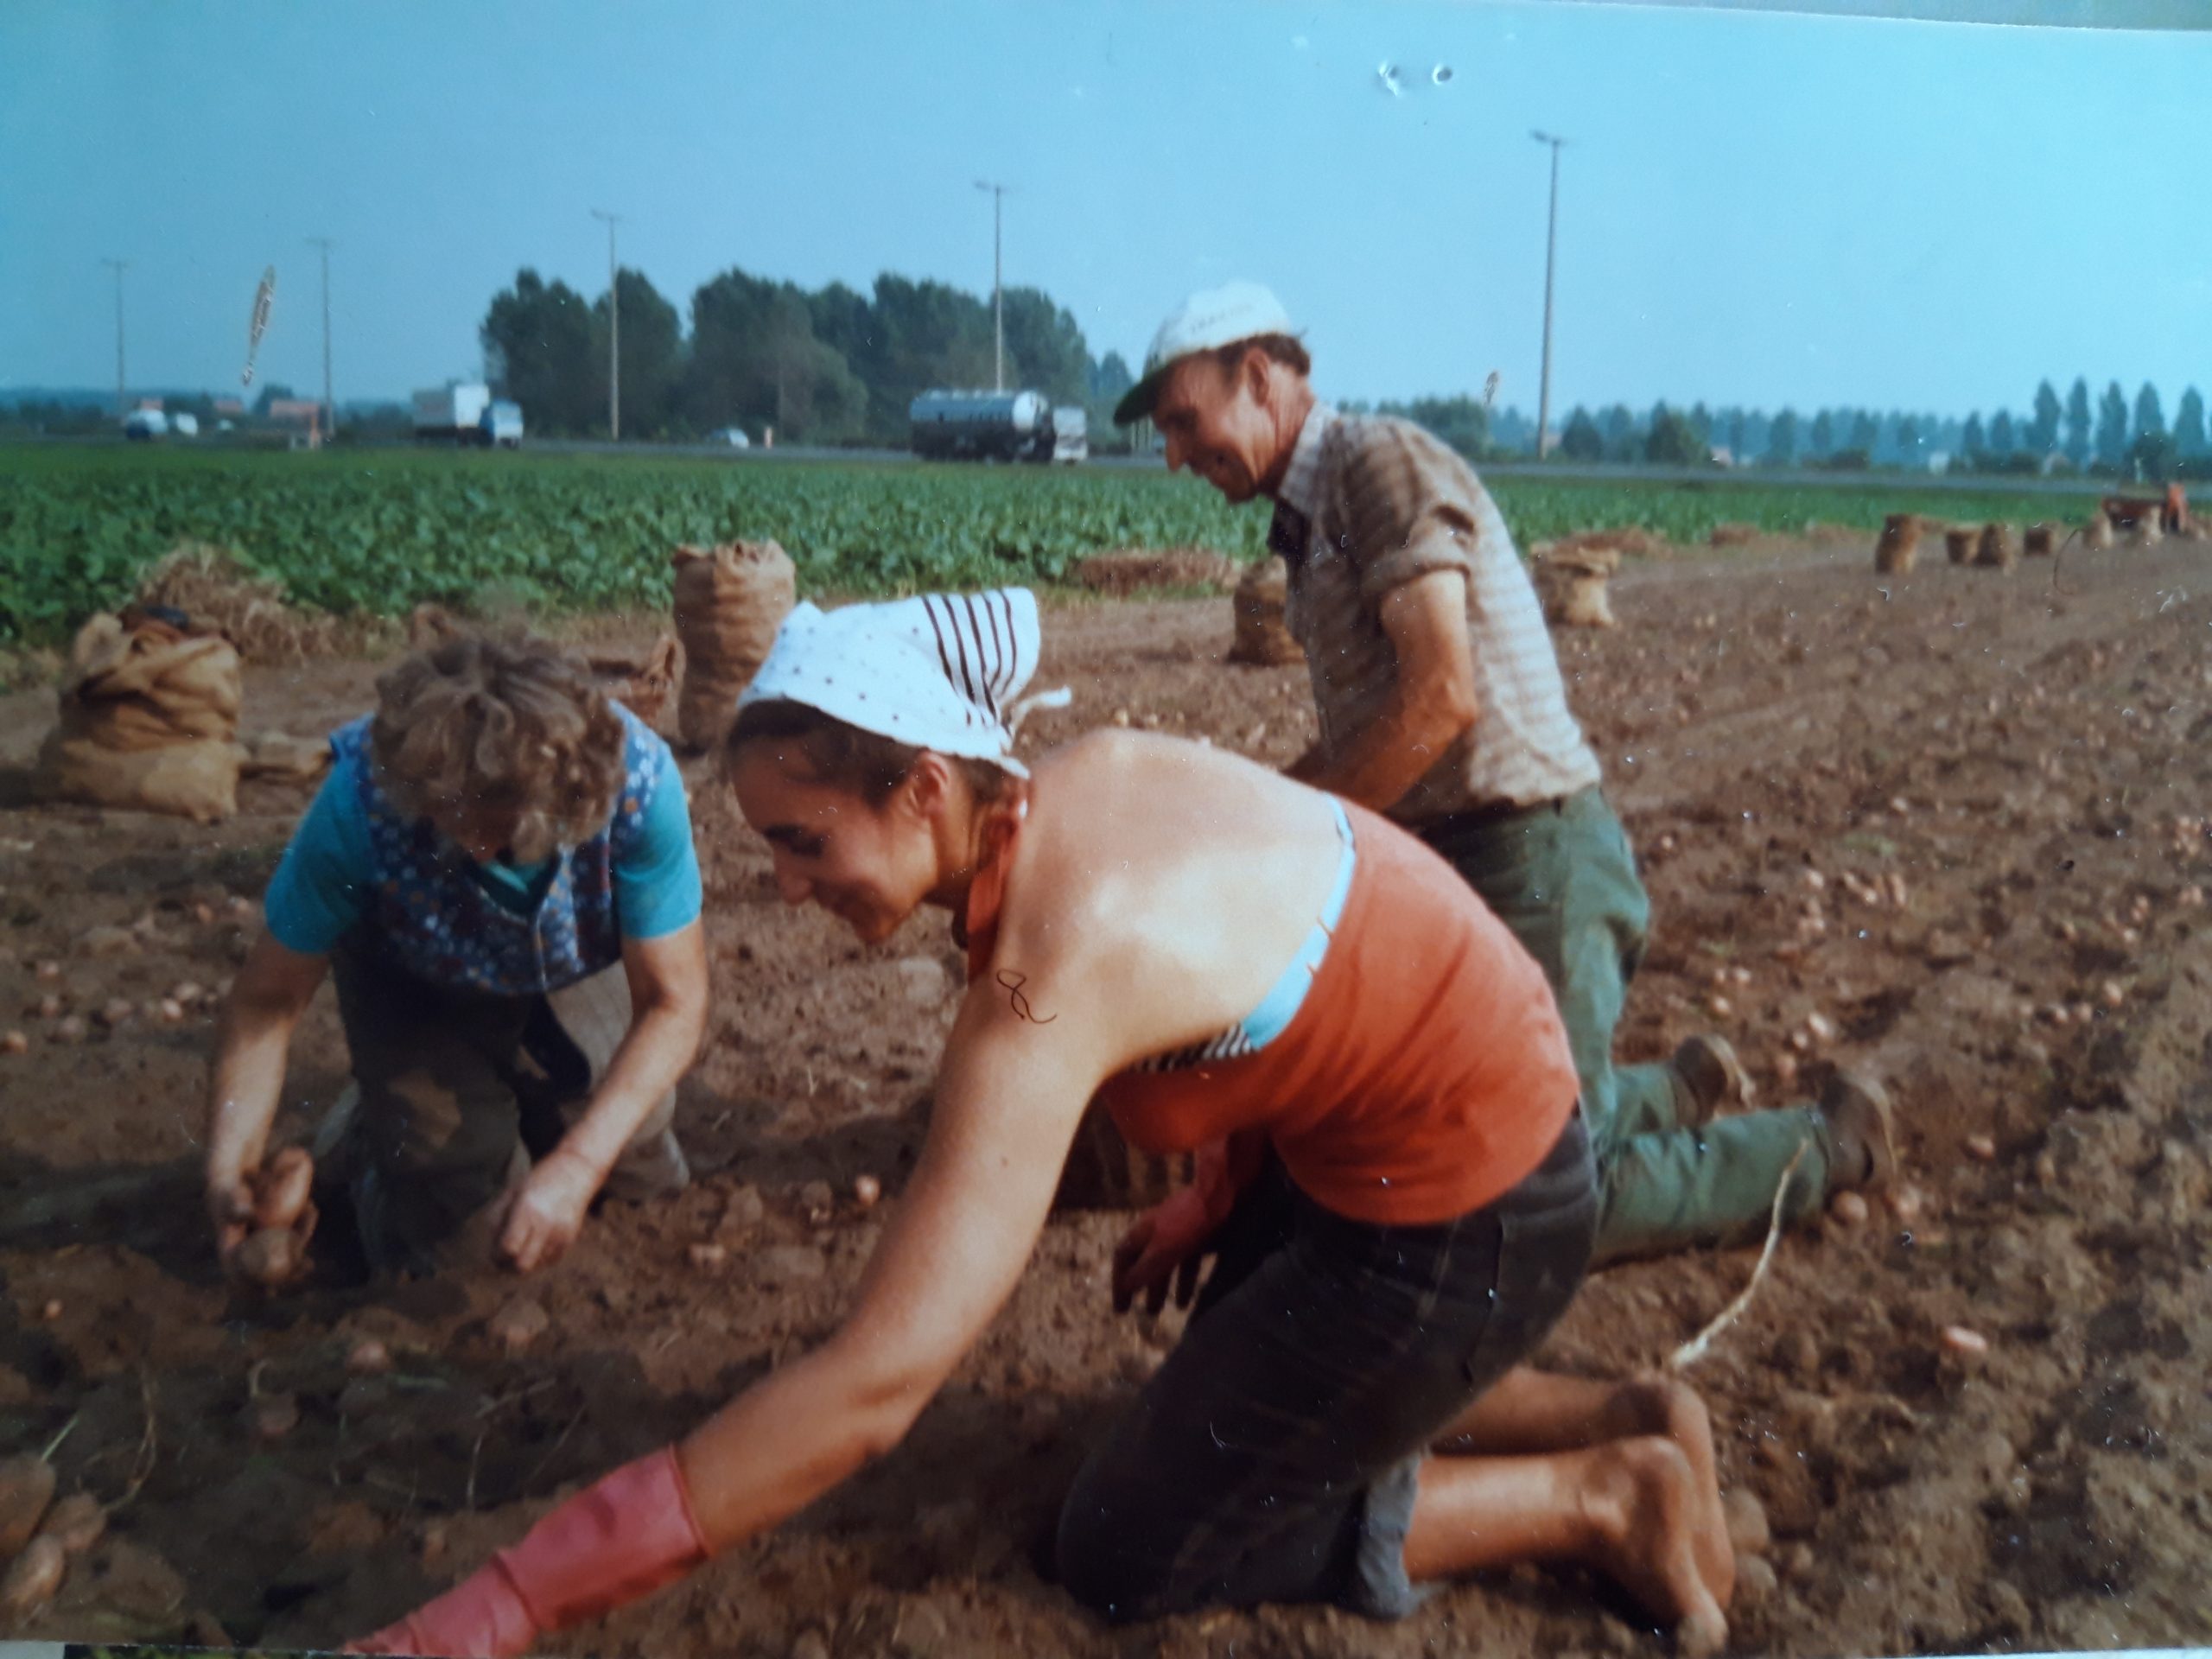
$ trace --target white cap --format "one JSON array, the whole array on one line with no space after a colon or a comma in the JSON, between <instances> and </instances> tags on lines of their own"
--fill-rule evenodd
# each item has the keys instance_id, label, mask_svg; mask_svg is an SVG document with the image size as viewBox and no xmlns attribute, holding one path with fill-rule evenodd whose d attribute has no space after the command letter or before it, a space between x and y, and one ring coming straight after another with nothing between
<instances>
[{"instance_id":1,"label":"white cap","mask_svg":"<svg viewBox=\"0 0 2212 1659\"><path fill-rule=\"evenodd\" d=\"M1027 588L1008 588L974 594L927 594L896 602L851 604L827 612L803 601L786 615L767 658L738 701L740 709L757 702L782 699L801 702L864 730L945 754L990 760L1017 777L1028 774L1012 753L1014 734L1030 706L1064 706L1065 691L1020 697L1038 664L1040 639L1037 601Z\"/></svg>"},{"instance_id":2,"label":"white cap","mask_svg":"<svg viewBox=\"0 0 2212 1659\"><path fill-rule=\"evenodd\" d=\"M1258 283L1237 281L1190 295L1161 324L1147 353L1142 377L1118 404L1113 415L1116 424L1126 424L1150 415L1160 381L1175 362L1186 356L1261 336L1294 333L1288 315L1271 290Z\"/></svg>"}]
</instances>

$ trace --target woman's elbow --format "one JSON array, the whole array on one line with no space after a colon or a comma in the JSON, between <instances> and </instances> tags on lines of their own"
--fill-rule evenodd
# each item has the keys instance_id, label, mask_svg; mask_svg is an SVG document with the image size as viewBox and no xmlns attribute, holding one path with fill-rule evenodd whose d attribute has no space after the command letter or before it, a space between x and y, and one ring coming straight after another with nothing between
<instances>
[{"instance_id":1,"label":"woman's elbow","mask_svg":"<svg viewBox=\"0 0 2212 1659\"><path fill-rule=\"evenodd\" d=\"M863 1461L871 1464L892 1453L901 1445L936 1393L934 1382L918 1376L890 1379L868 1391L858 1411L858 1439Z\"/></svg>"}]
</instances>

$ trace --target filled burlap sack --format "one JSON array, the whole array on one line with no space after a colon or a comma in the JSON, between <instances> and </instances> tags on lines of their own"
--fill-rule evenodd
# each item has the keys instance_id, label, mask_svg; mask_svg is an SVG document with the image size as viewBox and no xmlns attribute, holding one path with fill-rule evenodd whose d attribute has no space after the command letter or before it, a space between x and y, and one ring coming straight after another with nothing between
<instances>
[{"instance_id":1,"label":"filled burlap sack","mask_svg":"<svg viewBox=\"0 0 2212 1659\"><path fill-rule=\"evenodd\" d=\"M1618 625L1610 606L1609 581L1620 564L1621 550L1609 546L1582 546L1571 549L1555 547L1535 562L1534 575L1548 623L1559 626L1610 628Z\"/></svg>"},{"instance_id":2,"label":"filled burlap sack","mask_svg":"<svg viewBox=\"0 0 2212 1659\"><path fill-rule=\"evenodd\" d=\"M1969 525L1954 525L1945 528L1944 534L1947 558L1950 564L1961 565L1972 563L1981 534L1979 527Z\"/></svg>"},{"instance_id":3,"label":"filled burlap sack","mask_svg":"<svg viewBox=\"0 0 2212 1659\"><path fill-rule=\"evenodd\" d=\"M1285 618L1288 569L1281 556L1271 556L1249 567L1238 582L1232 597L1234 634L1230 661L1262 665L1281 665L1303 661L1303 649L1289 631Z\"/></svg>"},{"instance_id":4,"label":"filled burlap sack","mask_svg":"<svg viewBox=\"0 0 2212 1659\"><path fill-rule=\"evenodd\" d=\"M1901 513L1887 515L1875 550L1875 568L1879 574L1910 574L1916 563L1922 523L1916 514Z\"/></svg>"},{"instance_id":5,"label":"filled burlap sack","mask_svg":"<svg viewBox=\"0 0 2212 1659\"><path fill-rule=\"evenodd\" d=\"M1979 537L1974 563L1979 567L2011 570L2018 562L2019 556L2018 543L2010 525L1993 523L1984 526Z\"/></svg>"},{"instance_id":6,"label":"filled burlap sack","mask_svg":"<svg viewBox=\"0 0 2212 1659\"><path fill-rule=\"evenodd\" d=\"M678 677L682 659L679 644L674 635L664 635L642 658L608 654L591 656L588 664L607 695L621 703L647 726L656 726Z\"/></svg>"},{"instance_id":7,"label":"filled burlap sack","mask_svg":"<svg viewBox=\"0 0 2212 1659\"><path fill-rule=\"evenodd\" d=\"M2054 557L2057 543L2056 527L2048 522L2028 525L2024 533L2024 557Z\"/></svg>"},{"instance_id":8,"label":"filled burlap sack","mask_svg":"<svg viewBox=\"0 0 2212 1659\"><path fill-rule=\"evenodd\" d=\"M685 663L677 713L679 740L690 749L706 749L721 741L735 718L736 701L768 654L782 621L796 602L795 571L791 562L776 542L742 542L707 550L682 545L675 552L674 616Z\"/></svg>"},{"instance_id":9,"label":"filled burlap sack","mask_svg":"<svg viewBox=\"0 0 2212 1659\"><path fill-rule=\"evenodd\" d=\"M87 621L73 643L61 688L59 722L41 747L33 785L40 798L172 813L209 823L232 816L244 749L235 741L241 700L238 655L220 634L195 633L168 621L134 614L123 618L102 613Z\"/></svg>"},{"instance_id":10,"label":"filled burlap sack","mask_svg":"<svg viewBox=\"0 0 2212 1659\"><path fill-rule=\"evenodd\" d=\"M243 777L302 785L317 784L331 766L333 759L327 738L300 737L279 731L262 731L241 740L245 755L242 769Z\"/></svg>"}]
</instances>

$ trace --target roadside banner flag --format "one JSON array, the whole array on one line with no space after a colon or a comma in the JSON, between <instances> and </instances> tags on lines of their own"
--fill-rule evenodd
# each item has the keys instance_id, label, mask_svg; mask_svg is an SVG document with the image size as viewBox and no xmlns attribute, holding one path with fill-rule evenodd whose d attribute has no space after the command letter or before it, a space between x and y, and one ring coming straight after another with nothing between
<instances>
[{"instance_id":1,"label":"roadside banner flag","mask_svg":"<svg viewBox=\"0 0 2212 1659\"><path fill-rule=\"evenodd\" d=\"M258 285L251 317L247 355L242 375L242 385L251 387L255 373L255 358L271 313L276 272L272 265L266 268Z\"/></svg>"}]
</instances>

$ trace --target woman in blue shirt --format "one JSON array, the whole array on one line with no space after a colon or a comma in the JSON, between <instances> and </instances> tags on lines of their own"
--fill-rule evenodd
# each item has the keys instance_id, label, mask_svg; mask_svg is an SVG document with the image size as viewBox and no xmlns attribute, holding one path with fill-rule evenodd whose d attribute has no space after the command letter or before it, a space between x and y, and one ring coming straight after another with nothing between
<instances>
[{"instance_id":1,"label":"woman in blue shirt","mask_svg":"<svg viewBox=\"0 0 2212 1659\"><path fill-rule=\"evenodd\" d=\"M600 690L583 663L546 641L524 636L456 639L411 657L378 679L379 709L333 734L334 766L289 847L264 898L265 923L227 998L211 1082L207 1203L226 1265L244 1240L292 1034L327 970L334 979L359 1096L351 1120L319 1138L319 1184L345 1179L372 1267L417 1272L499 1255L524 1272L551 1262L573 1242L600 1191L639 1198L681 1188L689 1175L671 1127L676 1084L696 1055L708 987L698 871L681 779L665 742Z\"/></svg>"}]
</instances>

